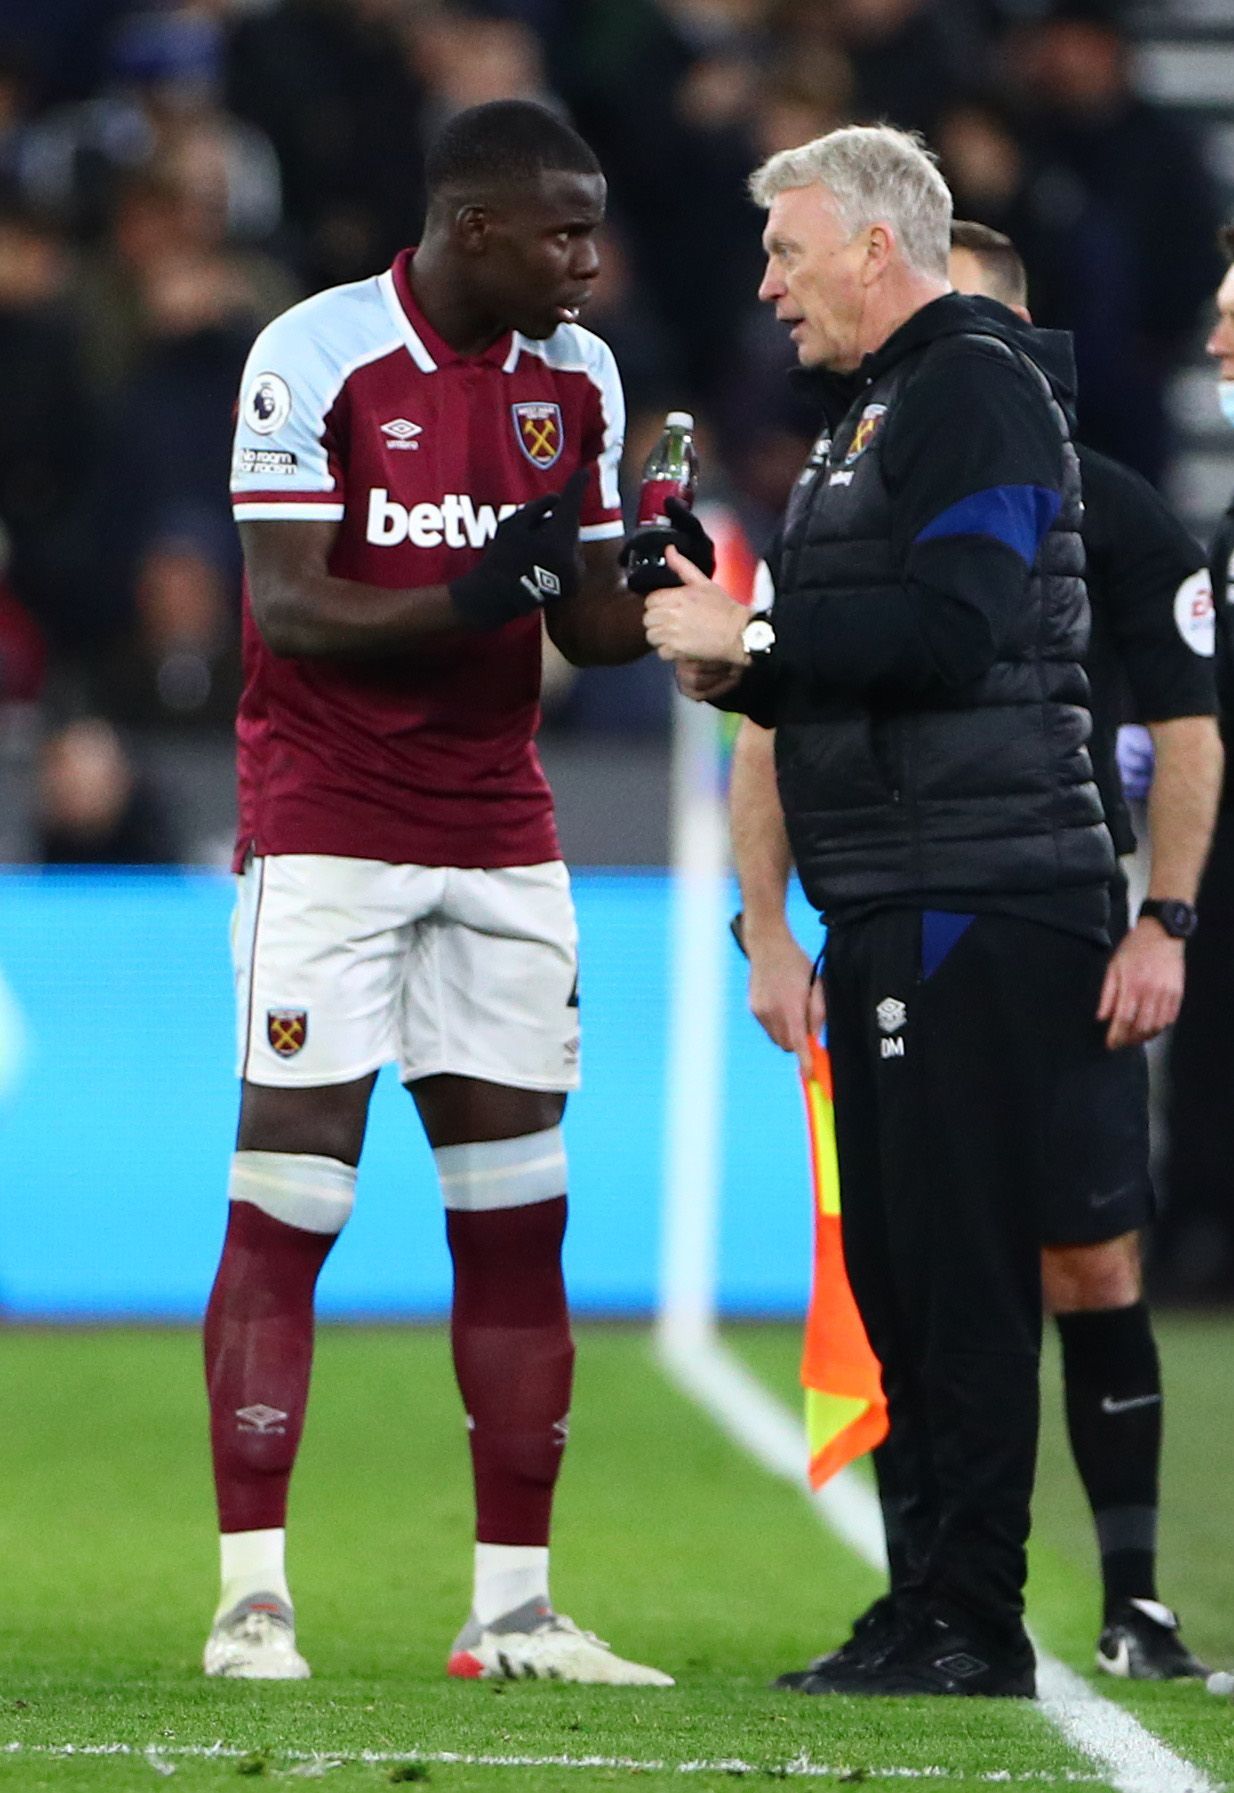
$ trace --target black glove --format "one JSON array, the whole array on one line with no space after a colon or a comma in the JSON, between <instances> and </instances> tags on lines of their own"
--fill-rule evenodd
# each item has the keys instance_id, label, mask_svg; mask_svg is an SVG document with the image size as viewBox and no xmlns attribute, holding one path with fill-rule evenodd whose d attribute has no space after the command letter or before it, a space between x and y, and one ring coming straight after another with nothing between
<instances>
[{"instance_id":1,"label":"black glove","mask_svg":"<svg viewBox=\"0 0 1234 1793\"><path fill-rule=\"evenodd\" d=\"M666 565L664 555L667 547L673 545L710 579L715 569L715 546L696 514L679 498L669 497L664 505L673 527L650 525L637 530L623 542L619 558L622 566L626 567L627 588L642 596L653 590L679 586L682 582L678 574Z\"/></svg>"},{"instance_id":2,"label":"black glove","mask_svg":"<svg viewBox=\"0 0 1234 1793\"><path fill-rule=\"evenodd\" d=\"M481 630L495 629L546 604L574 596L579 582L577 555L580 506L589 475L587 468L577 469L560 494L548 494L524 506L501 521L480 563L448 584L452 602L462 622Z\"/></svg>"}]
</instances>

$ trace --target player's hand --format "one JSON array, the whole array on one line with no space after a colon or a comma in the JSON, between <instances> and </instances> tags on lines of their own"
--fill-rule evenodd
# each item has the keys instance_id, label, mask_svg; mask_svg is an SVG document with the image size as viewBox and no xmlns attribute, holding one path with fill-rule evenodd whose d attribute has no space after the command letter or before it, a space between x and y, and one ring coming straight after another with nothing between
<instances>
[{"instance_id":1,"label":"player's hand","mask_svg":"<svg viewBox=\"0 0 1234 1793\"><path fill-rule=\"evenodd\" d=\"M633 532L622 544L618 562L627 569L627 587L641 596L654 589L681 585L680 577L674 572L665 570L664 554L671 545L681 552L708 578L714 573L716 561L714 544L697 516L683 501L670 496L664 505L673 527L646 526ZM638 549L652 557L630 567L631 556Z\"/></svg>"},{"instance_id":2,"label":"player's hand","mask_svg":"<svg viewBox=\"0 0 1234 1793\"><path fill-rule=\"evenodd\" d=\"M648 595L644 609L644 624L648 642L665 661L700 660L742 668L748 660L740 636L749 618L748 609L711 581L674 547L667 548L666 561L682 582L676 588L659 587Z\"/></svg>"},{"instance_id":3,"label":"player's hand","mask_svg":"<svg viewBox=\"0 0 1234 1793\"><path fill-rule=\"evenodd\" d=\"M782 933L751 939L748 930L742 930L750 962L748 1000L751 1011L772 1041L784 1051L795 1053L804 1075L812 1074L811 1038L818 1035L826 1018L822 984L813 977L813 963L786 928Z\"/></svg>"},{"instance_id":4,"label":"player's hand","mask_svg":"<svg viewBox=\"0 0 1234 1793\"><path fill-rule=\"evenodd\" d=\"M573 473L560 494L548 494L525 505L501 521L479 564L449 583L450 596L461 620L478 629L496 629L516 617L575 595L579 584L578 532L581 503L589 475L585 467Z\"/></svg>"},{"instance_id":5,"label":"player's hand","mask_svg":"<svg viewBox=\"0 0 1234 1793\"><path fill-rule=\"evenodd\" d=\"M697 702L706 702L725 694L737 684L741 676L741 669L722 663L691 660L677 662L675 669L676 682L683 696Z\"/></svg>"},{"instance_id":6,"label":"player's hand","mask_svg":"<svg viewBox=\"0 0 1234 1793\"><path fill-rule=\"evenodd\" d=\"M1106 1044L1111 1050L1152 1040L1177 1018L1184 990L1184 943L1168 936L1155 920L1145 917L1123 939L1110 957L1096 1018L1107 1023Z\"/></svg>"}]
</instances>

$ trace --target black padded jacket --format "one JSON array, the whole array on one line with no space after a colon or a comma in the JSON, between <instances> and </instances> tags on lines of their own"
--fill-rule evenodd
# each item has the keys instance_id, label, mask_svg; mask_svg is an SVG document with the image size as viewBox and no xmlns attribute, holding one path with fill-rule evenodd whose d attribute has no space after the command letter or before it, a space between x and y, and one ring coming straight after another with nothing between
<instances>
[{"instance_id":1,"label":"black padded jacket","mask_svg":"<svg viewBox=\"0 0 1234 1793\"><path fill-rule=\"evenodd\" d=\"M883 901L992 908L1000 896L1040 900L1105 884L1115 865L1086 747L1090 726L1087 682L1080 663L1088 641L1079 473L1065 410L1070 396L1070 339L1031 328L996 303L948 294L921 309L863 364L848 389L857 393L835 430L821 437L789 505L777 570L774 653L744 678L729 704L776 728L777 777L794 856L807 896L828 917Z\"/></svg>"}]
</instances>

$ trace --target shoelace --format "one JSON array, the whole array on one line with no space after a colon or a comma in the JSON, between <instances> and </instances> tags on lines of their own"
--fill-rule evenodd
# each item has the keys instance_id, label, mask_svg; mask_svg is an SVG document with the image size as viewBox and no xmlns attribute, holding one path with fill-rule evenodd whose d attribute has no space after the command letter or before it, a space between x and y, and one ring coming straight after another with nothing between
<instances>
[{"instance_id":1,"label":"shoelace","mask_svg":"<svg viewBox=\"0 0 1234 1793\"><path fill-rule=\"evenodd\" d=\"M610 1645L593 1632L579 1627L575 1621L567 1615L555 1613L528 1635L546 1638L554 1632L562 1632L603 1649L610 1649Z\"/></svg>"},{"instance_id":2,"label":"shoelace","mask_svg":"<svg viewBox=\"0 0 1234 1793\"><path fill-rule=\"evenodd\" d=\"M272 1612L253 1609L247 1612L234 1626L229 1628L231 1636L250 1643L289 1642L291 1625L280 1615Z\"/></svg>"}]
</instances>

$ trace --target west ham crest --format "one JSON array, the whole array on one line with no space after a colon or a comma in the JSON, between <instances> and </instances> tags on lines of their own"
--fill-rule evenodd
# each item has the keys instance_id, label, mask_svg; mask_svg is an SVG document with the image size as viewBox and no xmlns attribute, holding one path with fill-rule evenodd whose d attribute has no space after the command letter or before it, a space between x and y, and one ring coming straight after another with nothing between
<instances>
[{"instance_id":1,"label":"west ham crest","mask_svg":"<svg viewBox=\"0 0 1234 1793\"><path fill-rule=\"evenodd\" d=\"M270 1046L280 1057L289 1058L297 1054L307 1041L308 1017L306 1011L290 1009L270 1009L267 1013L267 1035Z\"/></svg>"},{"instance_id":2,"label":"west ham crest","mask_svg":"<svg viewBox=\"0 0 1234 1793\"><path fill-rule=\"evenodd\" d=\"M844 459L844 465L848 466L855 462L872 444L883 421L887 408L884 404L873 403L866 406L862 412Z\"/></svg>"},{"instance_id":3,"label":"west ham crest","mask_svg":"<svg viewBox=\"0 0 1234 1793\"><path fill-rule=\"evenodd\" d=\"M523 402L512 405L511 409L516 437L524 454L533 465L542 470L550 469L559 458L564 444L564 431L560 408L555 402Z\"/></svg>"}]
</instances>

